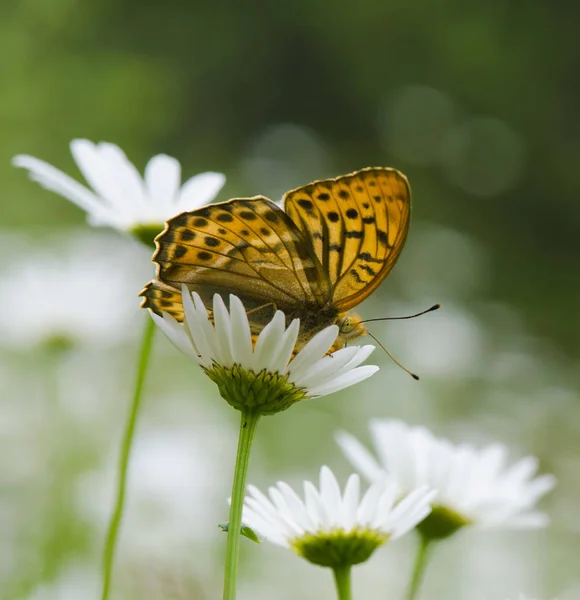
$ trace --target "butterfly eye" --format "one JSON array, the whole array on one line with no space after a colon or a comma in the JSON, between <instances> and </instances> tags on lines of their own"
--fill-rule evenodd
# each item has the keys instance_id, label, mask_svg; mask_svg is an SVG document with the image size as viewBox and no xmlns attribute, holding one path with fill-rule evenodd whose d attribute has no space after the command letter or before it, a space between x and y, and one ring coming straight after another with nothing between
<instances>
[{"instance_id":1,"label":"butterfly eye","mask_svg":"<svg viewBox=\"0 0 580 600\"><path fill-rule=\"evenodd\" d=\"M353 318L349 316L345 316L340 320L338 324L340 332L343 335L351 333L355 327L355 323Z\"/></svg>"}]
</instances>

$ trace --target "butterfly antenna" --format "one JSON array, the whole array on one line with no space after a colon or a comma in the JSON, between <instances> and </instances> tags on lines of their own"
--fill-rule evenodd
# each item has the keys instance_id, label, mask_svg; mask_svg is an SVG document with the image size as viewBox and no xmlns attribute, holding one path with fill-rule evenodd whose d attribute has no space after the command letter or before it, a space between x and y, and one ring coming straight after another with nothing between
<instances>
[{"instance_id":1,"label":"butterfly antenna","mask_svg":"<svg viewBox=\"0 0 580 600\"><path fill-rule=\"evenodd\" d=\"M380 346L391 359L394 363L406 372L412 377L416 380L420 380L419 376L412 372L401 364L387 349L374 335L367 330L367 334Z\"/></svg>"},{"instance_id":2,"label":"butterfly antenna","mask_svg":"<svg viewBox=\"0 0 580 600\"><path fill-rule=\"evenodd\" d=\"M412 315L395 317L389 317L370 319L361 321L361 323L375 322L379 321L396 320L403 320L415 318L436 310L442 306L438 303L427 309Z\"/></svg>"}]
</instances>

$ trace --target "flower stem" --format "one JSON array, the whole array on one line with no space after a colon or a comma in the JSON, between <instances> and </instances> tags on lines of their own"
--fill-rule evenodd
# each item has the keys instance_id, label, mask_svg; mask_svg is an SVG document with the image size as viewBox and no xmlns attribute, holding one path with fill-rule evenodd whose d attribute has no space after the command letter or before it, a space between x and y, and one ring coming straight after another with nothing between
<instances>
[{"instance_id":1,"label":"flower stem","mask_svg":"<svg viewBox=\"0 0 580 600\"><path fill-rule=\"evenodd\" d=\"M227 539L223 600L234 600L236 596L237 570L238 567L243 504L251 447L260 414L249 411L242 411L237 453L232 490Z\"/></svg>"},{"instance_id":2,"label":"flower stem","mask_svg":"<svg viewBox=\"0 0 580 600\"><path fill-rule=\"evenodd\" d=\"M407 594L406 600L415 600L425 571L428 557L428 552L432 540L426 536L420 535L420 543L418 548L410 584Z\"/></svg>"},{"instance_id":3,"label":"flower stem","mask_svg":"<svg viewBox=\"0 0 580 600\"><path fill-rule=\"evenodd\" d=\"M110 519L103 554L103 584L101 600L107 600L109 596L115 552L124 509L128 468L133 441L142 395L144 380L150 356L155 325L154 321L149 317L147 317L140 350L133 397L125 427L119 458L117 492L114 509Z\"/></svg>"},{"instance_id":4,"label":"flower stem","mask_svg":"<svg viewBox=\"0 0 580 600\"><path fill-rule=\"evenodd\" d=\"M338 600L351 600L352 596L351 591L351 565L342 565L344 566L336 567L333 569L337 592L337 596Z\"/></svg>"}]
</instances>

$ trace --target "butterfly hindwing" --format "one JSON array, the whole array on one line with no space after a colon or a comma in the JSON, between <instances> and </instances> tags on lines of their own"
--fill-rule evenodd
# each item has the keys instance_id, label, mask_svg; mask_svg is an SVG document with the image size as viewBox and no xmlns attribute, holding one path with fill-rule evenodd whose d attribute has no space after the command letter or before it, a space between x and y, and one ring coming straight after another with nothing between
<instances>
[{"instance_id":1,"label":"butterfly hindwing","mask_svg":"<svg viewBox=\"0 0 580 600\"><path fill-rule=\"evenodd\" d=\"M141 306L152 310L159 315L164 311L180 322L184 321L184 314L181 291L176 288L169 286L158 280L154 280L147 284L140 294L144 299Z\"/></svg>"},{"instance_id":2,"label":"butterfly hindwing","mask_svg":"<svg viewBox=\"0 0 580 600\"><path fill-rule=\"evenodd\" d=\"M290 312L300 305L323 305L330 296L330 285L319 261L302 233L278 206L266 198L258 197L249 199L235 199L179 215L168 221L166 228L156 240L158 247L153 259L158 265L157 281L179 290L184 283L190 290L198 292L206 305L210 305L214 293L224 296L233 293L239 296L247 309L252 310L268 305ZM161 309L160 303L146 290L141 294L147 296L146 307Z\"/></svg>"},{"instance_id":3,"label":"butterfly hindwing","mask_svg":"<svg viewBox=\"0 0 580 600\"><path fill-rule=\"evenodd\" d=\"M297 226L311 241L313 251L320 260L333 288L331 303L340 311L347 311L358 304L380 285L394 265L402 249L408 230L410 215L410 189L406 177L394 169L378 167L365 169L334 179L319 181L287 193L284 197L284 209Z\"/></svg>"}]
</instances>

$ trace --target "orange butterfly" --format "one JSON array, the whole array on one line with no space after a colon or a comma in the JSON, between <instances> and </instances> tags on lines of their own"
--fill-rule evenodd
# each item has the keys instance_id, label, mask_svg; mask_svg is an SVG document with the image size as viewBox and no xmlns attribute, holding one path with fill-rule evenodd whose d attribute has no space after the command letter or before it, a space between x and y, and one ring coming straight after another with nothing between
<instances>
[{"instance_id":1,"label":"orange butterfly","mask_svg":"<svg viewBox=\"0 0 580 600\"><path fill-rule=\"evenodd\" d=\"M342 347L349 341L367 333L359 317L348 313L376 289L392 269L404 245L410 221L410 188L407 178L394 168L378 167L364 169L338 178L318 181L286 193L283 199L284 209L265 197L234 199L178 215L167 222L165 229L156 239L157 249L152 259L157 263L156 279L147 284L140 295L145 297L141 305L159 314L166 311L179 321L183 320L181 285L198 293L209 310L214 293L224 296L231 293L240 297L247 311L252 333L258 333L271 319L275 310L281 309L289 320L300 318L299 348L327 325L338 324L340 332L333 350Z\"/></svg>"}]
</instances>

